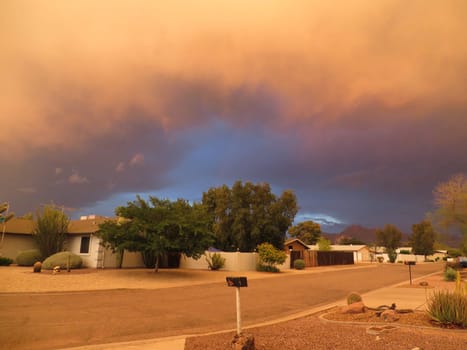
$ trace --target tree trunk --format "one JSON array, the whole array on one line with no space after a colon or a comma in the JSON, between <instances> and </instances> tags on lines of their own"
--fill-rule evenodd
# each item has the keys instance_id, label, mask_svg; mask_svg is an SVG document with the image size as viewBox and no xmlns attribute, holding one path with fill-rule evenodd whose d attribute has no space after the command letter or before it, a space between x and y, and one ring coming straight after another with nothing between
<instances>
[{"instance_id":1,"label":"tree trunk","mask_svg":"<svg viewBox=\"0 0 467 350\"><path fill-rule=\"evenodd\" d=\"M124 249L118 251L118 268L121 269L122 267L124 255Z\"/></svg>"},{"instance_id":2,"label":"tree trunk","mask_svg":"<svg viewBox=\"0 0 467 350\"><path fill-rule=\"evenodd\" d=\"M155 263L154 272L154 273L158 272L159 262L159 255L157 255Z\"/></svg>"}]
</instances>

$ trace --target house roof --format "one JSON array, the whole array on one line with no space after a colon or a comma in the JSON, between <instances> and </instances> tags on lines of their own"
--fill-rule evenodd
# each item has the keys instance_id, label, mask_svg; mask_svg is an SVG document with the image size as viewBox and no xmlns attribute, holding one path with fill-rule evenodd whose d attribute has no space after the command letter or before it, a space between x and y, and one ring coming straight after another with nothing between
<instances>
[{"instance_id":1,"label":"house roof","mask_svg":"<svg viewBox=\"0 0 467 350\"><path fill-rule=\"evenodd\" d=\"M17 234L23 234L27 235L32 234L33 230L33 222L31 219L19 218L13 217L13 218L6 222L4 227L6 233ZM3 233L3 225L0 225L0 229Z\"/></svg>"},{"instance_id":2,"label":"house roof","mask_svg":"<svg viewBox=\"0 0 467 350\"><path fill-rule=\"evenodd\" d=\"M331 245L331 250L336 251L342 251L355 252L359 251L364 248L368 248L367 247L366 245ZM308 245L308 247L312 250L319 250L319 248L317 244L315 245Z\"/></svg>"},{"instance_id":3,"label":"house roof","mask_svg":"<svg viewBox=\"0 0 467 350\"><path fill-rule=\"evenodd\" d=\"M110 218L100 216L96 216L90 218L78 220L71 220L68 229L68 234L87 234L96 232L99 228L99 224L103 223L104 221L111 220Z\"/></svg>"},{"instance_id":4,"label":"house roof","mask_svg":"<svg viewBox=\"0 0 467 350\"><path fill-rule=\"evenodd\" d=\"M306 248L306 249L310 249L308 245L299 239L298 238L295 238L287 240L284 242L284 246L286 246L292 243L296 242L300 244Z\"/></svg>"},{"instance_id":5,"label":"house roof","mask_svg":"<svg viewBox=\"0 0 467 350\"><path fill-rule=\"evenodd\" d=\"M70 220L68 228L68 234L74 235L75 234L87 234L96 232L100 228L97 226L107 220L111 220L111 218L104 217L100 216L93 216L87 219L75 220ZM5 224L5 233L14 234L18 234L29 235L33 233L34 227L34 221L31 219L18 218L14 217ZM0 224L0 229L3 233L3 228Z\"/></svg>"}]
</instances>

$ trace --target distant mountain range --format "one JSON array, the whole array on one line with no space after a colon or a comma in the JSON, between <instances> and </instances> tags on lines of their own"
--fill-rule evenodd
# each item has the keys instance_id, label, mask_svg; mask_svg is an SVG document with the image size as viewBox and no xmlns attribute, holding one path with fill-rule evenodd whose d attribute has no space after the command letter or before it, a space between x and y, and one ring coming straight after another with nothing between
<instances>
[{"instance_id":1,"label":"distant mountain range","mask_svg":"<svg viewBox=\"0 0 467 350\"><path fill-rule=\"evenodd\" d=\"M330 240L333 244L337 244L343 238L351 239L352 238L363 242L368 245L374 244L376 240L376 228L369 228L359 225L350 225L344 229L339 233L328 233L322 232L322 236ZM457 235L443 235L441 238L444 244L450 247L456 248L460 246L461 241L461 237ZM410 234L403 233L402 240L402 245L406 246L409 240Z\"/></svg>"}]
</instances>

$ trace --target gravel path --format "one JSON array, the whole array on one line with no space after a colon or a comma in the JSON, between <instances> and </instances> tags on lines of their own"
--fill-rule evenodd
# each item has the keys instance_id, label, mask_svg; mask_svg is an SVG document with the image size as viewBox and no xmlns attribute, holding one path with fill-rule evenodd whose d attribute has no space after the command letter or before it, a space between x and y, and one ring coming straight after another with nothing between
<instances>
[{"instance_id":1,"label":"gravel path","mask_svg":"<svg viewBox=\"0 0 467 350\"><path fill-rule=\"evenodd\" d=\"M366 333L367 326L346 325L323 323L316 315L303 318L266 327L256 328L247 331L255 336L255 350L313 350L336 349L409 350L413 349L432 350L458 350L467 348L467 331L436 330L407 327L400 327L382 333L378 335ZM235 333L225 333L210 336L187 338L185 350L223 350L228 349Z\"/></svg>"}]
</instances>

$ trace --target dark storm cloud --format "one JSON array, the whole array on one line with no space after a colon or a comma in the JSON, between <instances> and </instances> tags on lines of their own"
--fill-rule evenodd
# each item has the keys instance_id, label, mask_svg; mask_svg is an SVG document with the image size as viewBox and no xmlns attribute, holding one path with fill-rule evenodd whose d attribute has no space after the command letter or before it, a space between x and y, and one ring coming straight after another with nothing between
<instances>
[{"instance_id":1,"label":"dark storm cloud","mask_svg":"<svg viewBox=\"0 0 467 350\"><path fill-rule=\"evenodd\" d=\"M340 2L278 1L238 3L229 1L199 1L192 3L142 1L137 2L116 1L44 2L39 5L20 1L4 1L0 13L0 74L0 115L4 132L0 142L0 161L8 184L1 187L0 200L8 200L18 213L35 210L38 204L52 201L80 211L123 193L148 193L170 189L176 197L206 191L208 187L237 180L268 181L276 190L295 189L303 214L321 215L322 223L340 222L379 225L390 222L408 227L430 209L432 188L455 172L466 172L466 104L467 47L463 33L467 32L466 4L462 1L431 2L419 1L350 1Z\"/></svg>"}]
</instances>

